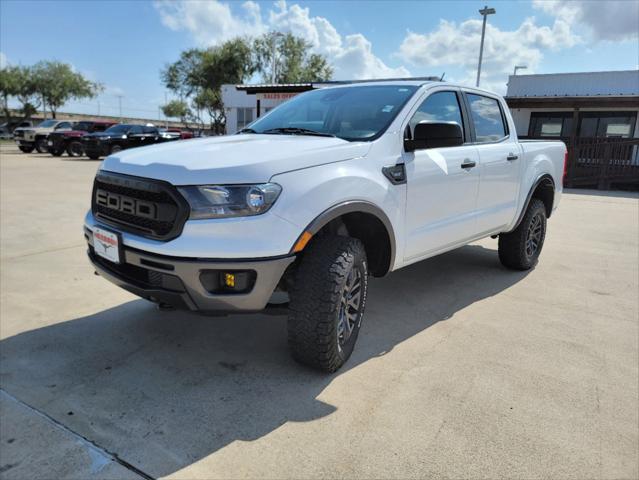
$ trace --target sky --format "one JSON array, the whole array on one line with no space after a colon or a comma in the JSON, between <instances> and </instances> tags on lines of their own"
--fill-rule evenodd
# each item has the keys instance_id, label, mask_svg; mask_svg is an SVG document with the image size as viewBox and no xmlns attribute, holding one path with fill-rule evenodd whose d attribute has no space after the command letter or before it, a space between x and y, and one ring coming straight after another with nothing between
<instances>
[{"instance_id":1,"label":"sky","mask_svg":"<svg viewBox=\"0 0 639 480\"><path fill-rule=\"evenodd\" d=\"M517 1L402 1L368 0L262 1L173 0L65 1L0 0L0 63L29 65L41 60L58 60L68 63L92 80L101 82L106 90L97 98L68 103L62 111L118 115L121 100L123 115L155 119L160 117L159 106L172 97L160 80L160 69L179 58L180 52L189 48L215 45L235 36L252 36L271 31L291 32L311 42L313 51L326 55L334 70L334 79L352 79L442 75L449 80L471 85L475 82L481 30L481 16L478 12L486 3L497 12L488 17L481 86L503 94L514 65L527 65L521 74L639 69L639 0L577 1L545 0Z\"/></svg>"}]
</instances>

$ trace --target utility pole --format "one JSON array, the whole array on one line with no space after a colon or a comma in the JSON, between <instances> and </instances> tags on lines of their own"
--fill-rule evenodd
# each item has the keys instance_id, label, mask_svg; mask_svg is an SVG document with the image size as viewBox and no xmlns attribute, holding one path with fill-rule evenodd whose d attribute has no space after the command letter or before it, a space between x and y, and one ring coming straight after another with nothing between
<instances>
[{"instance_id":1,"label":"utility pole","mask_svg":"<svg viewBox=\"0 0 639 480\"><path fill-rule=\"evenodd\" d=\"M515 76L517 75L517 71L521 69L527 69L527 66L525 65L517 65L514 67L513 76Z\"/></svg>"},{"instance_id":2,"label":"utility pole","mask_svg":"<svg viewBox=\"0 0 639 480\"><path fill-rule=\"evenodd\" d=\"M271 83L275 85L276 77L276 68L277 64L276 59L276 54L277 38L284 37L284 34L280 32L273 32L272 37L272 64Z\"/></svg>"},{"instance_id":3,"label":"utility pole","mask_svg":"<svg viewBox=\"0 0 639 480\"><path fill-rule=\"evenodd\" d=\"M121 95L117 95L118 98L119 110L120 123L124 122L123 121L122 112L122 99L123 95L119 94Z\"/></svg>"},{"instance_id":4,"label":"utility pole","mask_svg":"<svg viewBox=\"0 0 639 480\"><path fill-rule=\"evenodd\" d=\"M478 11L483 17L482 29L480 46L479 59L477 73L476 86L479 87L480 83L481 67L482 63L484 42L486 25L488 15L497 13L494 8L489 8L486 6L481 10Z\"/></svg>"},{"instance_id":5,"label":"utility pole","mask_svg":"<svg viewBox=\"0 0 639 480\"><path fill-rule=\"evenodd\" d=\"M168 119L165 114L164 116L165 120L165 128L169 129L168 128ZM168 102L167 97L167 91L165 91L164 94L165 101L165 105L167 105Z\"/></svg>"}]
</instances>

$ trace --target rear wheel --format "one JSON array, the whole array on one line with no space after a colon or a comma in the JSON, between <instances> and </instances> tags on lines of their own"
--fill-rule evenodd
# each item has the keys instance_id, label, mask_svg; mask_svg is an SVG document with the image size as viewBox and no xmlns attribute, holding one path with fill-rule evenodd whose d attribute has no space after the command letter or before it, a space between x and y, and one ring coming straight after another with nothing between
<instances>
[{"instance_id":1,"label":"rear wheel","mask_svg":"<svg viewBox=\"0 0 639 480\"><path fill-rule=\"evenodd\" d=\"M533 198L530 203L526 212L520 224L514 231L504 234L500 234L498 250L501 263L508 268L519 270L527 270L533 267L537 262L542 249L545 238L546 230L546 211L544 203L540 199Z\"/></svg>"},{"instance_id":2,"label":"rear wheel","mask_svg":"<svg viewBox=\"0 0 639 480\"><path fill-rule=\"evenodd\" d=\"M34 148L33 146L19 146L20 151L21 151L24 153L29 153L33 152Z\"/></svg>"},{"instance_id":3,"label":"rear wheel","mask_svg":"<svg viewBox=\"0 0 639 480\"><path fill-rule=\"evenodd\" d=\"M366 301L368 273L366 255L363 244L359 240L348 237L330 235L315 239L307 248L297 270L289 292L290 299L288 325L288 340L292 355L299 362L327 372L335 372L348 360L353 351L360 329Z\"/></svg>"},{"instance_id":4,"label":"rear wheel","mask_svg":"<svg viewBox=\"0 0 639 480\"><path fill-rule=\"evenodd\" d=\"M84 154L84 150L83 145L80 141L71 141L67 147L67 152L69 156L74 157L80 157Z\"/></svg>"},{"instance_id":5,"label":"rear wheel","mask_svg":"<svg viewBox=\"0 0 639 480\"><path fill-rule=\"evenodd\" d=\"M64 153L64 149L53 149L49 152L54 156L58 157L60 156Z\"/></svg>"},{"instance_id":6,"label":"rear wheel","mask_svg":"<svg viewBox=\"0 0 639 480\"><path fill-rule=\"evenodd\" d=\"M35 149L40 153L48 153L48 148L46 144L46 139L44 138L40 138L35 141Z\"/></svg>"}]
</instances>

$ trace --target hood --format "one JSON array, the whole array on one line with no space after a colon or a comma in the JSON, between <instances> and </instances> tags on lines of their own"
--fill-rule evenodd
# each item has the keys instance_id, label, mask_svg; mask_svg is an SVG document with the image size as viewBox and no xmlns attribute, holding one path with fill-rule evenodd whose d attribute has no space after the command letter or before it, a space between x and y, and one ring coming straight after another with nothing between
<instances>
[{"instance_id":1,"label":"hood","mask_svg":"<svg viewBox=\"0 0 639 480\"><path fill-rule=\"evenodd\" d=\"M281 173L364 156L370 148L370 142L349 142L338 138L295 135L275 135L243 134L185 141L177 141L119 152L106 158L101 166L102 170L167 181L175 185L258 183L266 182L274 175Z\"/></svg>"}]
</instances>

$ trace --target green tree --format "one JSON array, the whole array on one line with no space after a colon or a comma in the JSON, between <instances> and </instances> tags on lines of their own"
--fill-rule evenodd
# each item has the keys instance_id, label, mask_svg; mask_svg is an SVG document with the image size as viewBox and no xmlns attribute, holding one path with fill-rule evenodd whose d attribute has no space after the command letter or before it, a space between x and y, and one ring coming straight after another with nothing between
<instances>
[{"instance_id":1,"label":"green tree","mask_svg":"<svg viewBox=\"0 0 639 480\"><path fill-rule=\"evenodd\" d=\"M7 66L0 70L0 93L3 103L2 107L7 121L10 121L10 112L8 106L8 101L11 96L20 102L20 110L24 119L30 118L37 110L40 105L37 96L37 87L32 67L20 66Z\"/></svg>"},{"instance_id":2,"label":"green tree","mask_svg":"<svg viewBox=\"0 0 639 480\"><path fill-rule=\"evenodd\" d=\"M38 94L42 99L44 106L49 108L53 118L56 118L56 111L67 102L72 99L93 98L104 89L101 84L88 80L81 74L74 71L70 65L55 61L40 61L33 68L33 76Z\"/></svg>"},{"instance_id":3,"label":"green tree","mask_svg":"<svg viewBox=\"0 0 639 480\"><path fill-rule=\"evenodd\" d=\"M161 107L162 111L166 117L175 118L179 118L182 123L185 124L193 117L191 110L187 102L180 100L171 100L166 104Z\"/></svg>"},{"instance_id":4,"label":"green tree","mask_svg":"<svg viewBox=\"0 0 639 480\"><path fill-rule=\"evenodd\" d=\"M254 40L255 62L264 82L270 83L274 77L276 83L288 83L322 81L330 80L334 71L324 56L319 54L310 53L311 44L302 38L296 37L290 33L284 34L277 32L272 32L263 35Z\"/></svg>"},{"instance_id":5,"label":"green tree","mask_svg":"<svg viewBox=\"0 0 639 480\"><path fill-rule=\"evenodd\" d=\"M177 94L183 101L191 103L193 109L199 111L203 110L209 115L211 128L217 133L223 133L226 119L221 97L221 85L231 83L242 83L254 73L256 68L252 54L250 40L242 38L238 38L227 41L221 45L204 49L190 49L182 52L179 60L167 66L161 73L161 77L166 87Z\"/></svg>"}]
</instances>

